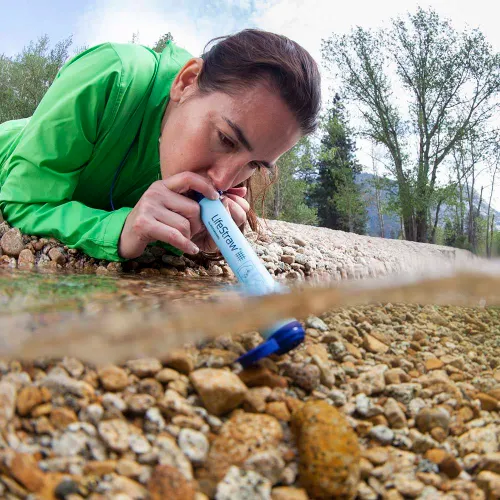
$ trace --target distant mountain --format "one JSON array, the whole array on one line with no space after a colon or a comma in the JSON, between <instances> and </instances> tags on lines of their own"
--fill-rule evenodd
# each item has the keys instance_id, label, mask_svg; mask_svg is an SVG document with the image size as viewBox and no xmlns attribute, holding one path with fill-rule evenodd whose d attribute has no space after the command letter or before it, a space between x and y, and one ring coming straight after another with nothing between
<instances>
[{"instance_id":1,"label":"distant mountain","mask_svg":"<svg viewBox=\"0 0 500 500\"><path fill-rule=\"evenodd\" d=\"M364 198L367 203L368 215L367 234L371 236L380 236L380 227L375 198L375 190L372 183L375 175L367 173L359 173L356 178L356 183L360 185L364 193ZM394 239L398 238L400 231L400 219L395 215L384 215L384 226L385 238ZM443 205L440 211L438 226L443 228L446 218L453 218L453 209L446 205ZM495 216L496 229L500 231L500 212L492 208L492 212ZM389 199L389 191L381 190L381 199L382 203L387 203ZM481 215L486 216L488 207L483 199L480 210ZM395 181L390 181L390 190L397 193L398 188ZM479 194L474 192L474 203L477 207L479 200Z\"/></svg>"}]
</instances>

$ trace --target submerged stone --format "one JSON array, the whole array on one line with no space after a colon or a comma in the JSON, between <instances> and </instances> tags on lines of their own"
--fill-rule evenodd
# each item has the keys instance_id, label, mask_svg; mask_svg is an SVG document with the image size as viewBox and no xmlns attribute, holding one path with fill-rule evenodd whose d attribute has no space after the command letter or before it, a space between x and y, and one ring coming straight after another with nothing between
<instances>
[{"instance_id":1,"label":"submerged stone","mask_svg":"<svg viewBox=\"0 0 500 500\"><path fill-rule=\"evenodd\" d=\"M299 466L300 484L304 486L311 497L321 499L339 497L351 499L355 497L360 479L360 450L356 435L342 414L335 408L322 401L310 401L292 415L292 427L296 438L300 461Z\"/></svg>"}]
</instances>

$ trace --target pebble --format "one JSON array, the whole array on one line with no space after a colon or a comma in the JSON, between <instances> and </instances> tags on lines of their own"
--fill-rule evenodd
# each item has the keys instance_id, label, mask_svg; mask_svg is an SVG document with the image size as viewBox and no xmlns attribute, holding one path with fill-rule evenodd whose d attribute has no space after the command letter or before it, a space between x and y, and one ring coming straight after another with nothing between
<instances>
[{"instance_id":1,"label":"pebble","mask_svg":"<svg viewBox=\"0 0 500 500\"><path fill-rule=\"evenodd\" d=\"M187 428L181 430L178 437L178 443L179 447L182 451L193 464L197 466L202 465L206 460L209 448L209 442L203 433L192 429Z\"/></svg>"},{"instance_id":2,"label":"pebble","mask_svg":"<svg viewBox=\"0 0 500 500\"><path fill-rule=\"evenodd\" d=\"M17 228L13 228L6 231L3 235L0 240L0 246L4 254L8 256L14 257L18 257L24 247L24 245L21 232Z\"/></svg>"},{"instance_id":3,"label":"pebble","mask_svg":"<svg viewBox=\"0 0 500 500\"><path fill-rule=\"evenodd\" d=\"M296 363L287 363L282 365L285 375L290 377L296 385L305 390L311 392L319 386L321 373L319 367L315 365L308 365Z\"/></svg>"},{"instance_id":4,"label":"pebble","mask_svg":"<svg viewBox=\"0 0 500 500\"><path fill-rule=\"evenodd\" d=\"M159 450L159 458L158 460L161 465L168 465L176 468L182 473L187 480L193 480L193 469L192 465L188 459L177 445L175 439L167 435L161 435L156 440L155 445Z\"/></svg>"},{"instance_id":5,"label":"pebble","mask_svg":"<svg viewBox=\"0 0 500 500\"><path fill-rule=\"evenodd\" d=\"M232 466L228 471L223 480L219 482L215 496L215 500L271 500L271 483L266 479L256 472L239 469L238 467Z\"/></svg>"},{"instance_id":6,"label":"pebble","mask_svg":"<svg viewBox=\"0 0 500 500\"><path fill-rule=\"evenodd\" d=\"M446 433L449 427L450 421L450 415L448 411L443 408L424 408L419 411L416 417L415 422L418 429L422 432L429 432L434 428L438 427L442 428Z\"/></svg>"},{"instance_id":7,"label":"pebble","mask_svg":"<svg viewBox=\"0 0 500 500\"><path fill-rule=\"evenodd\" d=\"M300 488L296 488L284 486L280 486L272 489L271 494L271 500L310 500L305 490Z\"/></svg>"},{"instance_id":8,"label":"pebble","mask_svg":"<svg viewBox=\"0 0 500 500\"><path fill-rule=\"evenodd\" d=\"M295 436L299 453L299 473L301 483L312 498L329 498L337 496L351 498L355 496L360 478L360 452L357 437L342 414L335 408L322 401L311 401L304 404L302 408L294 413L292 419L292 428Z\"/></svg>"},{"instance_id":9,"label":"pebble","mask_svg":"<svg viewBox=\"0 0 500 500\"><path fill-rule=\"evenodd\" d=\"M129 430L127 422L119 419L113 419L100 422L98 425L98 430L99 434L108 447L113 451L124 452L129 448Z\"/></svg>"},{"instance_id":10,"label":"pebble","mask_svg":"<svg viewBox=\"0 0 500 500\"><path fill-rule=\"evenodd\" d=\"M476 478L476 482L483 491L486 496L487 500L494 500L500 498L500 475L490 471L481 471Z\"/></svg>"},{"instance_id":11,"label":"pebble","mask_svg":"<svg viewBox=\"0 0 500 500\"><path fill-rule=\"evenodd\" d=\"M100 369L98 372L98 376L101 383L103 387L106 391L121 391L125 389L128 385L128 376L126 372L121 368L115 365L110 365Z\"/></svg>"},{"instance_id":12,"label":"pebble","mask_svg":"<svg viewBox=\"0 0 500 500\"><path fill-rule=\"evenodd\" d=\"M256 366L241 371L238 375L244 384L249 388L263 386L272 388L277 387L287 387L287 382L285 378L262 366Z\"/></svg>"},{"instance_id":13,"label":"pebble","mask_svg":"<svg viewBox=\"0 0 500 500\"><path fill-rule=\"evenodd\" d=\"M370 430L369 435L383 444L391 444L394 438L394 433L391 429L384 425L376 425Z\"/></svg>"},{"instance_id":14,"label":"pebble","mask_svg":"<svg viewBox=\"0 0 500 500\"><path fill-rule=\"evenodd\" d=\"M220 369L205 368L194 371L190 375L190 379L196 391L197 391L208 411L216 415L222 415L239 406L243 401L248 389L238 376L229 371Z\"/></svg>"},{"instance_id":15,"label":"pebble","mask_svg":"<svg viewBox=\"0 0 500 500\"><path fill-rule=\"evenodd\" d=\"M130 360L126 362L125 366L135 375L141 378L150 377L155 376L162 368L162 364L158 359L152 358L139 358L141 359Z\"/></svg>"},{"instance_id":16,"label":"pebble","mask_svg":"<svg viewBox=\"0 0 500 500\"><path fill-rule=\"evenodd\" d=\"M389 347L383 343L378 340L370 334L365 334L363 342L363 347L369 352L378 354L382 354L386 353L389 349Z\"/></svg>"},{"instance_id":17,"label":"pebble","mask_svg":"<svg viewBox=\"0 0 500 500\"><path fill-rule=\"evenodd\" d=\"M399 493L405 497L413 498L417 498L422 492L425 486L420 480L414 479L411 475L405 474L396 474L394 478L394 484Z\"/></svg>"},{"instance_id":18,"label":"pebble","mask_svg":"<svg viewBox=\"0 0 500 500\"><path fill-rule=\"evenodd\" d=\"M159 465L155 467L147 485L150 500L195 500L195 490L192 483L185 478L183 474L174 467L167 465Z\"/></svg>"},{"instance_id":19,"label":"pebble","mask_svg":"<svg viewBox=\"0 0 500 500\"><path fill-rule=\"evenodd\" d=\"M312 328L314 328L320 331L325 332L329 330L328 326L326 325L324 321L319 318L314 316L311 316L307 318L306 322L306 326Z\"/></svg>"},{"instance_id":20,"label":"pebble","mask_svg":"<svg viewBox=\"0 0 500 500\"><path fill-rule=\"evenodd\" d=\"M207 460L207 469L212 477L220 480L227 472L231 465L241 467L253 454L275 449L283 438L283 432L280 423L275 418L268 415L236 412L223 426L218 435L212 443Z\"/></svg>"},{"instance_id":21,"label":"pebble","mask_svg":"<svg viewBox=\"0 0 500 500\"><path fill-rule=\"evenodd\" d=\"M279 452L276 450L270 450L251 455L245 462L243 468L247 470L253 470L269 480L273 485L279 482L282 476L285 467L285 463Z\"/></svg>"},{"instance_id":22,"label":"pebble","mask_svg":"<svg viewBox=\"0 0 500 500\"><path fill-rule=\"evenodd\" d=\"M407 427L407 422L405 414L397 402L392 398L388 398L384 406L384 413L392 429L402 429Z\"/></svg>"}]
</instances>

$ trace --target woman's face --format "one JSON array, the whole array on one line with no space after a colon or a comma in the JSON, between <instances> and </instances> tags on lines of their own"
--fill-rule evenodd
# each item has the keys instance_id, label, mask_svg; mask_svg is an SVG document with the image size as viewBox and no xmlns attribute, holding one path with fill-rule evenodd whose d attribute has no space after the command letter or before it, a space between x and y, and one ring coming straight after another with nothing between
<instances>
[{"instance_id":1,"label":"woman's face","mask_svg":"<svg viewBox=\"0 0 500 500\"><path fill-rule=\"evenodd\" d=\"M297 121L281 98L264 84L257 84L252 88L239 91L236 96L218 92L201 95L197 88L197 77L202 65L202 59L192 59L184 67L175 79L170 92L170 100L163 119L160 146L160 160L162 179L185 171L194 172L209 179L217 190L224 191L239 184L249 178L258 167L271 168L277 161L281 155L294 146L301 136Z\"/></svg>"}]
</instances>

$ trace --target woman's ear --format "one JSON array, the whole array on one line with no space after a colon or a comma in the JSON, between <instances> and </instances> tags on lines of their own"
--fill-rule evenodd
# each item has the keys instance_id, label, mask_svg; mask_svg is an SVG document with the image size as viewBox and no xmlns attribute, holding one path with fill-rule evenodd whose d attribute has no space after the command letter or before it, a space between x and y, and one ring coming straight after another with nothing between
<instances>
[{"instance_id":1,"label":"woman's ear","mask_svg":"<svg viewBox=\"0 0 500 500\"><path fill-rule=\"evenodd\" d=\"M197 80L203 66L203 59L199 58L192 58L186 63L176 76L172 84L170 92L170 100L180 103L195 92L197 88Z\"/></svg>"}]
</instances>

